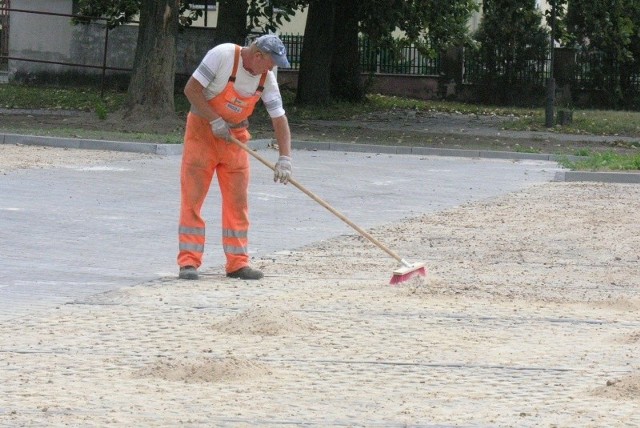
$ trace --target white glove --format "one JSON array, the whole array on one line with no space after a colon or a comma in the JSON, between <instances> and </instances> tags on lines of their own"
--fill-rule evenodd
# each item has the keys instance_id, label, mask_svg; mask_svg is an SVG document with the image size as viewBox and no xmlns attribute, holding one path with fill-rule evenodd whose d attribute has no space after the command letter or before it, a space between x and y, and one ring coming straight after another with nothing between
<instances>
[{"instance_id":1,"label":"white glove","mask_svg":"<svg viewBox=\"0 0 640 428\"><path fill-rule=\"evenodd\" d=\"M292 171L291 157L287 156L280 156L275 166L274 173L274 182L279 182L285 184L289 181L290 177L291 177Z\"/></svg>"},{"instance_id":2,"label":"white glove","mask_svg":"<svg viewBox=\"0 0 640 428\"><path fill-rule=\"evenodd\" d=\"M224 140L229 141L231 134L230 136L229 126L227 122L222 118L220 117L210 122L211 128L214 135L215 136Z\"/></svg>"}]
</instances>

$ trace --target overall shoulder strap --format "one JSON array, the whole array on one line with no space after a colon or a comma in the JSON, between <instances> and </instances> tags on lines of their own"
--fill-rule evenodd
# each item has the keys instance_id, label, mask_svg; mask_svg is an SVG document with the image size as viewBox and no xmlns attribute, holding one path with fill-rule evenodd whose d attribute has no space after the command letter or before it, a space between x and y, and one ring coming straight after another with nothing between
<instances>
[{"instance_id":1,"label":"overall shoulder strap","mask_svg":"<svg viewBox=\"0 0 640 428\"><path fill-rule=\"evenodd\" d=\"M240 57L241 47L237 45L235 47L234 59L234 63L233 67L232 72L228 80L230 82L235 82L236 78L236 75Z\"/></svg>"},{"instance_id":2,"label":"overall shoulder strap","mask_svg":"<svg viewBox=\"0 0 640 428\"><path fill-rule=\"evenodd\" d=\"M266 72L261 75L261 78L258 85L256 93L257 92L259 95L264 89L264 84L266 80L267 74L267 72Z\"/></svg>"}]
</instances>

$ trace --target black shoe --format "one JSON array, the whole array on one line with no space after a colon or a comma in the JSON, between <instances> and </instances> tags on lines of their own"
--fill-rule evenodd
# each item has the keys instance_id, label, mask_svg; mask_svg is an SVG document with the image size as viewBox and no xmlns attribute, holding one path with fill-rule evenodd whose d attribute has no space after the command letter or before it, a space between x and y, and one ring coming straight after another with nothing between
<instances>
[{"instance_id":1,"label":"black shoe","mask_svg":"<svg viewBox=\"0 0 640 428\"><path fill-rule=\"evenodd\" d=\"M247 280L257 280L263 278L263 273L257 269L253 269L247 266L233 272L227 273L226 276L232 278L242 279Z\"/></svg>"},{"instance_id":2,"label":"black shoe","mask_svg":"<svg viewBox=\"0 0 640 428\"><path fill-rule=\"evenodd\" d=\"M193 280L197 280L199 277L198 273L196 268L192 266L182 266L181 268L180 266L179 277L180 279Z\"/></svg>"}]
</instances>

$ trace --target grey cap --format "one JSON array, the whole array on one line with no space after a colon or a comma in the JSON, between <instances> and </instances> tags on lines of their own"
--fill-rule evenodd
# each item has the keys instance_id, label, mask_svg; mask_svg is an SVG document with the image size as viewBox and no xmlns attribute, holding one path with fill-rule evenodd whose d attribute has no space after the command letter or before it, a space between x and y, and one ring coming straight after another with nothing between
<instances>
[{"instance_id":1,"label":"grey cap","mask_svg":"<svg viewBox=\"0 0 640 428\"><path fill-rule=\"evenodd\" d=\"M275 65L284 68L290 68L290 64L286 55L286 48L281 40L275 34L268 34L258 37L255 41L257 48L266 53L270 54Z\"/></svg>"}]
</instances>

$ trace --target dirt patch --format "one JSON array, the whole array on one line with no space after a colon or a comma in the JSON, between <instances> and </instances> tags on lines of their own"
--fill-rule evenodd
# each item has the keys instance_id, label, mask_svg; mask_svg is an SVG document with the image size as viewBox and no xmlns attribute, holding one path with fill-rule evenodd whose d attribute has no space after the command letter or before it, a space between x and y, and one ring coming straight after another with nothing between
<instances>
[{"instance_id":1,"label":"dirt patch","mask_svg":"<svg viewBox=\"0 0 640 428\"><path fill-rule=\"evenodd\" d=\"M220 323L213 325L212 328L220 332L228 334L241 335L277 336L290 334L311 332L316 329L311 324L305 321L289 312L276 307L262 306L256 305Z\"/></svg>"},{"instance_id":2,"label":"dirt patch","mask_svg":"<svg viewBox=\"0 0 640 428\"><path fill-rule=\"evenodd\" d=\"M157 378L169 381L192 383L218 383L246 381L271 374L271 369L262 363L240 358L230 357L223 359L200 359L193 361L188 360L184 361L159 361L135 373L135 376L144 378L148 377Z\"/></svg>"},{"instance_id":3,"label":"dirt patch","mask_svg":"<svg viewBox=\"0 0 640 428\"><path fill-rule=\"evenodd\" d=\"M75 165L92 165L112 161L121 161L150 158L155 155L111 151L58 148L39 146L32 146L0 144L0 174L6 174L11 171L22 169L34 168L38 169L56 167L69 167Z\"/></svg>"},{"instance_id":4,"label":"dirt patch","mask_svg":"<svg viewBox=\"0 0 640 428\"><path fill-rule=\"evenodd\" d=\"M431 299L435 296L463 297L495 301L518 300L564 304L580 303L618 313L636 311L637 279L640 275L640 255L638 251L640 232L637 213L640 208L640 187L635 185L596 183L549 183L500 197L414 218L381 228L371 230L372 235L412 261L425 261L429 272L424 286L418 283L399 288L398 293L420 299ZM355 275L384 271L380 264L381 254L366 240L356 237L339 237L305 249L303 253L290 257L292 275L296 266L304 266L306 274L327 275L335 270L335 257L344 257L343 268ZM354 266L345 264L354 259ZM268 266L264 269L284 269Z\"/></svg>"},{"instance_id":5,"label":"dirt patch","mask_svg":"<svg viewBox=\"0 0 640 428\"><path fill-rule=\"evenodd\" d=\"M615 400L636 400L640 399L640 374L634 374L607 381L605 386L598 387L594 391L595 395Z\"/></svg>"}]
</instances>

